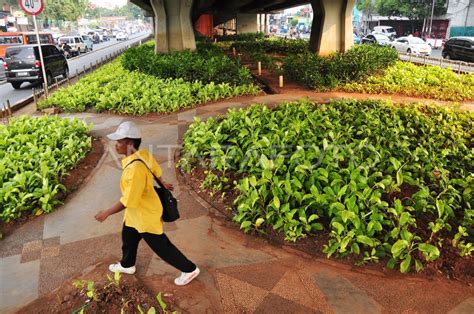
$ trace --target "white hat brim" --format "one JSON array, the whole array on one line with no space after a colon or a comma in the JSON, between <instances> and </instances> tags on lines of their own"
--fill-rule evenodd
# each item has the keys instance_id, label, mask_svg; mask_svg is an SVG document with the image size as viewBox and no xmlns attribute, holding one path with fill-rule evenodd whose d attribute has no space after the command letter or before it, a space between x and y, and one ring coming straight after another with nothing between
<instances>
[{"instance_id":1,"label":"white hat brim","mask_svg":"<svg viewBox=\"0 0 474 314\"><path fill-rule=\"evenodd\" d=\"M114 140L115 141L120 140L125 138L125 136L118 134L115 132L113 133L107 135L107 136L110 140Z\"/></svg>"}]
</instances>

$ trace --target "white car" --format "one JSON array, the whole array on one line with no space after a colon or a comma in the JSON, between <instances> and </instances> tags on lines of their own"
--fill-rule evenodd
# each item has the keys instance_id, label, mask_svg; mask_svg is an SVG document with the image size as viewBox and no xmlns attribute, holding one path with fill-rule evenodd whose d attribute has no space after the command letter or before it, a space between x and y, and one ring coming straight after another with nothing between
<instances>
[{"instance_id":1,"label":"white car","mask_svg":"<svg viewBox=\"0 0 474 314\"><path fill-rule=\"evenodd\" d=\"M396 32L394 28L389 26L375 26L373 31L372 34L379 34L384 35L392 39L396 37Z\"/></svg>"},{"instance_id":2,"label":"white car","mask_svg":"<svg viewBox=\"0 0 474 314\"><path fill-rule=\"evenodd\" d=\"M118 34L117 32L116 39L117 41L126 40L130 39L129 38L129 35L127 33L123 32L119 32Z\"/></svg>"},{"instance_id":3,"label":"white car","mask_svg":"<svg viewBox=\"0 0 474 314\"><path fill-rule=\"evenodd\" d=\"M401 37L397 39L392 42L392 47L396 49L399 52L411 54L429 56L432 50L430 46L422 39L418 37L408 36L406 37Z\"/></svg>"}]
</instances>

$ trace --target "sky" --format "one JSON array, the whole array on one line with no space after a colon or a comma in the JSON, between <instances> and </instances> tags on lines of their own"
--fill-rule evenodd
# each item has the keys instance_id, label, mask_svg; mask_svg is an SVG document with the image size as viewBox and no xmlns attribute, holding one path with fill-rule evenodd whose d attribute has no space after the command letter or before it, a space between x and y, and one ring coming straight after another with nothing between
<instances>
[{"instance_id":1,"label":"sky","mask_svg":"<svg viewBox=\"0 0 474 314\"><path fill-rule=\"evenodd\" d=\"M127 0L89 0L90 3L93 3L99 6L110 8L112 8L116 6L122 6L126 4L127 2Z\"/></svg>"}]
</instances>

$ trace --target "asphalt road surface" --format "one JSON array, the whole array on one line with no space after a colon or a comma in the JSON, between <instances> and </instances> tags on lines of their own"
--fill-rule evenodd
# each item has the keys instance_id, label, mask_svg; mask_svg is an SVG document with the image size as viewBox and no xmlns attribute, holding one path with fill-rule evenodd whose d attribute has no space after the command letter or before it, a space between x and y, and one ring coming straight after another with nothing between
<instances>
[{"instance_id":1,"label":"asphalt road surface","mask_svg":"<svg viewBox=\"0 0 474 314\"><path fill-rule=\"evenodd\" d=\"M116 41L115 39L102 43L94 45L94 50L86 54L82 54L79 56L74 58L68 59L68 62L70 75L74 75L77 70L82 71L84 66L90 67L90 63L95 64L96 61L100 61L101 58L105 58L105 56L114 52L131 44L139 41L149 36L149 33L142 33L138 34L132 35L128 41ZM4 82L0 82L0 108L6 104L7 98L12 106L18 102L31 96L32 96L32 88L36 85L28 83L23 83L21 89L15 90L10 84L3 81Z\"/></svg>"}]
</instances>

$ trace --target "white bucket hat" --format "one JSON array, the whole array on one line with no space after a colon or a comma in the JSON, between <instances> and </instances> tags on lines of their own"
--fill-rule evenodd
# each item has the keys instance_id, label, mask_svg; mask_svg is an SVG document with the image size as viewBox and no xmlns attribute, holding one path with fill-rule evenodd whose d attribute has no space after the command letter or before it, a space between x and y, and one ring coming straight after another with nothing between
<instances>
[{"instance_id":1,"label":"white bucket hat","mask_svg":"<svg viewBox=\"0 0 474 314\"><path fill-rule=\"evenodd\" d=\"M107 135L107 137L111 140L118 140L126 138L138 139L141 138L140 130L139 129L137 125L133 122L129 121L125 121L118 126L117 130L113 133Z\"/></svg>"}]
</instances>

